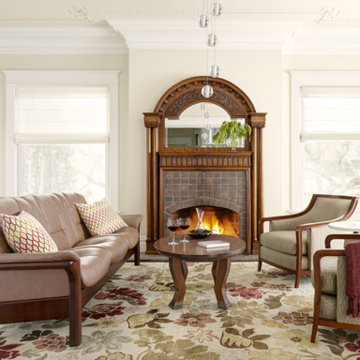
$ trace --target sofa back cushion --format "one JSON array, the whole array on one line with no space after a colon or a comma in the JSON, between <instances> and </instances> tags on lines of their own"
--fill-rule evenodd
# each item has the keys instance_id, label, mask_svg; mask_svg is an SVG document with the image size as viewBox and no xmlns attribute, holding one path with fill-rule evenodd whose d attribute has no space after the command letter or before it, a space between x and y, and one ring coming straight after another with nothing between
<instances>
[{"instance_id":1,"label":"sofa back cushion","mask_svg":"<svg viewBox=\"0 0 360 360\"><path fill-rule=\"evenodd\" d=\"M71 248L77 243L86 239L89 235L88 231L82 223L74 204L77 203L86 203L85 199L81 194L73 193L53 193L55 194L37 195L27 195L19 197L4 198L0 198L0 213L4 213L10 215L18 215L21 211L25 211L35 217L47 231L55 242L59 250L65 250ZM0 252L12 252L7 244L1 230L0 235Z\"/></svg>"}]
</instances>

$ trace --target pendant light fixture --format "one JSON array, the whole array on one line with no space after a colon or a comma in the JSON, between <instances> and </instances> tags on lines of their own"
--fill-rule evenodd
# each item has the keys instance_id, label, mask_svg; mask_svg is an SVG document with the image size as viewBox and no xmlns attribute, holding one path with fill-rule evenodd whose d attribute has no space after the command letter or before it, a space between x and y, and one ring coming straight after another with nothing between
<instances>
[{"instance_id":1,"label":"pendant light fixture","mask_svg":"<svg viewBox=\"0 0 360 360\"><path fill-rule=\"evenodd\" d=\"M222 12L222 5L218 2L214 2L214 0L203 0L203 6L202 13L199 19L199 27L207 30L206 40L207 52L206 68L207 78L207 83L201 90L202 97L209 98L212 96L214 92L213 88L209 85L208 80L209 75L214 78L218 77L220 73L220 67L216 63L216 47L217 43L216 26L216 17L220 16ZM209 70L209 48L212 48L213 52L213 63ZM211 6L211 12L209 10Z\"/></svg>"}]
</instances>

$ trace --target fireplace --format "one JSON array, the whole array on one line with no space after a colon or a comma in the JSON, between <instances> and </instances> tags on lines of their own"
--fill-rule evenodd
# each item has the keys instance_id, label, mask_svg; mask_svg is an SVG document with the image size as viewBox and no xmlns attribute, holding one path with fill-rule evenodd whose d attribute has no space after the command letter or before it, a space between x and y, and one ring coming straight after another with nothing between
<instances>
[{"instance_id":1,"label":"fireplace","mask_svg":"<svg viewBox=\"0 0 360 360\"><path fill-rule=\"evenodd\" d=\"M196 207L202 207L211 219L207 225L210 230L236 236L244 240L247 245L246 252L256 254L259 248L258 231L258 221L263 215L262 170L262 131L265 126L265 113L258 113L248 96L234 84L224 79L199 76L181 81L169 88L161 97L152 112L144 113L144 121L147 133L147 254L154 254L154 241L169 233L166 226L167 219L172 216L189 216L193 218L193 228L198 221L194 219ZM212 141L214 135L224 120L231 119L244 122L252 128L251 141L246 140L242 147L232 149L223 144L217 148ZM205 99L201 94L201 89L206 84L211 85L214 91L210 99Z\"/></svg>"},{"instance_id":2,"label":"fireplace","mask_svg":"<svg viewBox=\"0 0 360 360\"><path fill-rule=\"evenodd\" d=\"M175 218L190 218L191 222L188 231L190 231L196 228L199 220L197 215L196 208L198 208L204 211L203 222L205 229L210 231L214 234L221 234L228 235L236 237L240 237L240 215L234 211L229 209L224 208L215 206L199 206L197 207L192 207L184 208L174 212L172 215Z\"/></svg>"},{"instance_id":3,"label":"fireplace","mask_svg":"<svg viewBox=\"0 0 360 360\"><path fill-rule=\"evenodd\" d=\"M189 231L197 226L197 220L196 207L202 208L205 212L204 219L204 224L208 230L215 232L238 237L248 242L250 231L250 226L248 212L250 205L248 186L250 179L248 170L185 170L187 169L176 170L162 170L160 180L160 196L161 200L160 217L162 226L160 236L168 235L167 224L168 217L189 217L193 220Z\"/></svg>"}]
</instances>

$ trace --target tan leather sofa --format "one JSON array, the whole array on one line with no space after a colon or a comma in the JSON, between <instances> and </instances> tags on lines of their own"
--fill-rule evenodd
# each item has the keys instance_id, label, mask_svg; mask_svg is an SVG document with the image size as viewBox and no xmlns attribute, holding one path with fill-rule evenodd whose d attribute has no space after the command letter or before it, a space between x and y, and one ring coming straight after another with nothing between
<instances>
[{"instance_id":1,"label":"tan leather sofa","mask_svg":"<svg viewBox=\"0 0 360 360\"><path fill-rule=\"evenodd\" d=\"M0 230L0 323L18 322L62 318L70 318L70 346L78 346L81 342L81 309L88 301L120 267L134 254L135 265L139 265L140 259L139 228L142 219L142 215L121 215L128 226L115 233L103 236L91 237L81 220L75 207L74 203L87 203L82 195L75 193L56 193L45 195L30 195L13 198L0 198L0 212L12 215L25 211L29 213L39 220L57 244L59 252L40 254L27 254L13 253Z\"/></svg>"}]
</instances>

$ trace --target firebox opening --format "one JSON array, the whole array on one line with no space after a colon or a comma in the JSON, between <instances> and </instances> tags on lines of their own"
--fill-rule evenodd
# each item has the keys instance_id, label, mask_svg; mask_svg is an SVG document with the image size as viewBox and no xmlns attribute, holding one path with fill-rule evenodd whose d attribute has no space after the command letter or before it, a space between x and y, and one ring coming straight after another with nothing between
<instances>
[{"instance_id":1,"label":"firebox opening","mask_svg":"<svg viewBox=\"0 0 360 360\"><path fill-rule=\"evenodd\" d=\"M221 234L233 236L240 237L240 218L239 214L229 209L221 207L202 205L203 206L196 206L204 211L203 223L206 229L216 234ZM176 218L187 217L191 218L191 223L188 231L195 229L198 223L198 218L196 210L196 207L187 207L174 212L172 216Z\"/></svg>"}]
</instances>

